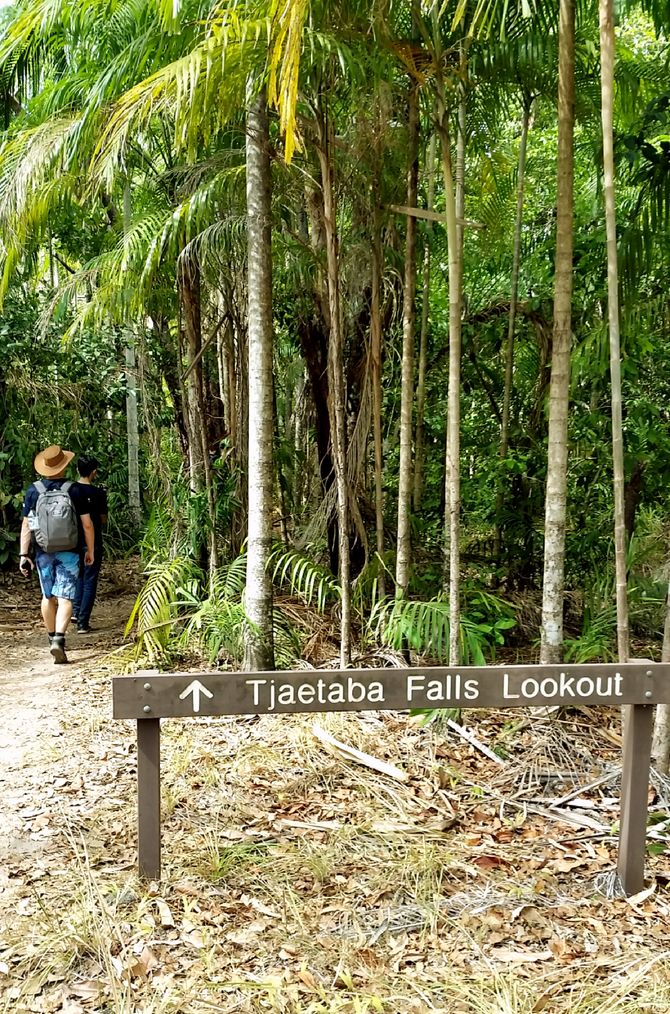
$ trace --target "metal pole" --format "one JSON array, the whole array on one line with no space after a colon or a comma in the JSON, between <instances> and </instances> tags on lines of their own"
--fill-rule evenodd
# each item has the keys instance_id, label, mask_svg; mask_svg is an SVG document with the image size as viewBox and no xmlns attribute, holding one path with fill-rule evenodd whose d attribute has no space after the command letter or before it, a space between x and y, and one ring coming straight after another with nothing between
<instances>
[{"instance_id":1,"label":"metal pole","mask_svg":"<svg viewBox=\"0 0 670 1014\"><path fill-rule=\"evenodd\" d=\"M140 877L155 880L160 879L161 871L160 784L160 718L137 720L138 794L138 860Z\"/></svg>"},{"instance_id":2,"label":"metal pole","mask_svg":"<svg viewBox=\"0 0 670 1014\"><path fill-rule=\"evenodd\" d=\"M621 884L627 896L639 893L644 888L644 869L646 846L647 813L648 809L647 799L649 779L653 707L649 705L630 705L625 708L619 844L618 871Z\"/></svg>"}]
</instances>

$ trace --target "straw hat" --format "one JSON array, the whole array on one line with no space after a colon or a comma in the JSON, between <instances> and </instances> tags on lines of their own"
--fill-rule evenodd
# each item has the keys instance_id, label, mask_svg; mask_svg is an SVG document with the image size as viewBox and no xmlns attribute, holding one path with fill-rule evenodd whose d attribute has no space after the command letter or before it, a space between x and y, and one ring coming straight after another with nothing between
<instances>
[{"instance_id":1,"label":"straw hat","mask_svg":"<svg viewBox=\"0 0 670 1014\"><path fill-rule=\"evenodd\" d=\"M51 445L37 454L34 460L34 467L36 472L40 475L47 478L58 476L72 460L74 456L74 452L64 450L58 445Z\"/></svg>"}]
</instances>

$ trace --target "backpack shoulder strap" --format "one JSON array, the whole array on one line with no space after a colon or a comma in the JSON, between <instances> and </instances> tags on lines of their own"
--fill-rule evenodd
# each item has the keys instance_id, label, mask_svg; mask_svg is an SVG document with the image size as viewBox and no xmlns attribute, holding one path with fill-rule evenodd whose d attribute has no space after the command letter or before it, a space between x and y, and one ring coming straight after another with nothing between
<instances>
[{"instance_id":1,"label":"backpack shoulder strap","mask_svg":"<svg viewBox=\"0 0 670 1014\"><path fill-rule=\"evenodd\" d=\"M35 488L40 494L46 492L46 487L45 483L41 480L34 483Z\"/></svg>"},{"instance_id":2,"label":"backpack shoulder strap","mask_svg":"<svg viewBox=\"0 0 670 1014\"><path fill-rule=\"evenodd\" d=\"M70 489L73 484L73 482L68 480L61 485L60 489L65 492L69 492Z\"/></svg>"}]
</instances>

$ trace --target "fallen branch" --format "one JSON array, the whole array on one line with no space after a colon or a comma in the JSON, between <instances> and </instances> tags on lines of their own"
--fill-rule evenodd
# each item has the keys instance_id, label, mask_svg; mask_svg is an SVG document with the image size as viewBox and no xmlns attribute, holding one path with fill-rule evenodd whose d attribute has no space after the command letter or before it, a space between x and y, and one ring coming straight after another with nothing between
<instances>
[{"instance_id":1,"label":"fallen branch","mask_svg":"<svg viewBox=\"0 0 670 1014\"><path fill-rule=\"evenodd\" d=\"M462 779L464 784L474 786L483 791L491 797L499 801L503 810L505 806L509 806L542 816L550 820L585 828L594 831L599 835L610 834L611 828L584 814L571 813L564 810L559 810L554 807L542 806L526 801L519 801L505 797L490 786L480 781L476 783L472 782L467 779Z\"/></svg>"},{"instance_id":2,"label":"fallen branch","mask_svg":"<svg viewBox=\"0 0 670 1014\"><path fill-rule=\"evenodd\" d=\"M505 766L505 761L498 755L475 737L473 733L469 730L455 722L451 718L447 718L447 725L467 742L478 750L485 756L500 765Z\"/></svg>"},{"instance_id":3,"label":"fallen branch","mask_svg":"<svg viewBox=\"0 0 670 1014\"><path fill-rule=\"evenodd\" d=\"M409 777L407 773L393 765L341 742L319 726L315 724L312 728L313 735L325 746L344 759L352 761L387 775L401 782L407 782Z\"/></svg>"},{"instance_id":4,"label":"fallen branch","mask_svg":"<svg viewBox=\"0 0 670 1014\"><path fill-rule=\"evenodd\" d=\"M621 767L619 766L596 779L586 785L579 786L552 802L552 805L559 806L571 800L580 795L590 791L620 776L621 772Z\"/></svg>"}]
</instances>

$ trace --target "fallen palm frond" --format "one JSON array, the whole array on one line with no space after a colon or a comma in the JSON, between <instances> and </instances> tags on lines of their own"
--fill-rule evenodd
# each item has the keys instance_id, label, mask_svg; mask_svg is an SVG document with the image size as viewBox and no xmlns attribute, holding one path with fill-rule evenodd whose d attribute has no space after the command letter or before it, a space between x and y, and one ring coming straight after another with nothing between
<instances>
[{"instance_id":1,"label":"fallen palm frond","mask_svg":"<svg viewBox=\"0 0 670 1014\"><path fill-rule=\"evenodd\" d=\"M369 754L352 747L340 741L316 724L312 728L313 735L323 744L338 756L356 762L401 782L406 782L408 778L407 774L396 766L383 761Z\"/></svg>"}]
</instances>

